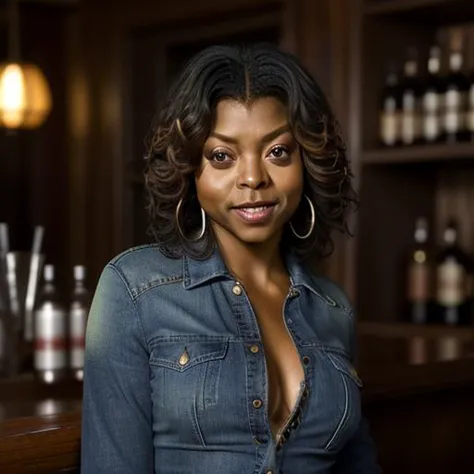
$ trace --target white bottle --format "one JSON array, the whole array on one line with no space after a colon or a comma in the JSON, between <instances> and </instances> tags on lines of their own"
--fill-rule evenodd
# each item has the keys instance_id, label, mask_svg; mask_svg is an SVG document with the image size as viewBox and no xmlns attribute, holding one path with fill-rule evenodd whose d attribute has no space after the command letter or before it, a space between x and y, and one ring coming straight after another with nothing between
<instances>
[{"instance_id":1,"label":"white bottle","mask_svg":"<svg viewBox=\"0 0 474 474\"><path fill-rule=\"evenodd\" d=\"M66 377L67 373L67 347L66 310L59 300L56 288L54 282L55 274L53 265L44 265L43 285L34 315L34 368L39 378L42 382L50 384L58 381Z\"/></svg>"}]
</instances>

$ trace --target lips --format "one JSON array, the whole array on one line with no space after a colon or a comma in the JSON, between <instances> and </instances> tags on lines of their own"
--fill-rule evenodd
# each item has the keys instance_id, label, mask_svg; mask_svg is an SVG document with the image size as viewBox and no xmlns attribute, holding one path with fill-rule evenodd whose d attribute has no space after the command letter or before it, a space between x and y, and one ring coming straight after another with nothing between
<instances>
[{"instance_id":1,"label":"lips","mask_svg":"<svg viewBox=\"0 0 474 474\"><path fill-rule=\"evenodd\" d=\"M232 210L243 220L248 223L263 223L271 218L275 208L276 204L275 202L269 202L265 202L245 203L241 205L233 207Z\"/></svg>"}]
</instances>

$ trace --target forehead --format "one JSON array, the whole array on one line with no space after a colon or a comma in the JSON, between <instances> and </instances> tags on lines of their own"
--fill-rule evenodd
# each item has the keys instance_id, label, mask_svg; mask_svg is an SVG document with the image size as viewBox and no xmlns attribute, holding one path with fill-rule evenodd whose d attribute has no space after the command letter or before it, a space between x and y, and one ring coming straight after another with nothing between
<instances>
[{"instance_id":1,"label":"forehead","mask_svg":"<svg viewBox=\"0 0 474 474\"><path fill-rule=\"evenodd\" d=\"M217 106L213 130L212 131L217 133L221 132L227 135L238 135L245 132L260 133L264 134L288 123L287 110L284 104L277 99L269 97L267 98L260 98L250 102L246 103L231 99L225 99L220 101Z\"/></svg>"}]
</instances>

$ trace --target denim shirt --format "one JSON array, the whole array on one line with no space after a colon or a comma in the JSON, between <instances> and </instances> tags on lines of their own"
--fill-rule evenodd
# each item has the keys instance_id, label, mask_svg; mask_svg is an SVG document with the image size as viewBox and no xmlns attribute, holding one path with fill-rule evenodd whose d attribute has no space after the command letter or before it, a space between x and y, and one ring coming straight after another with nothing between
<instances>
[{"instance_id":1,"label":"denim shirt","mask_svg":"<svg viewBox=\"0 0 474 474\"><path fill-rule=\"evenodd\" d=\"M207 260L172 259L163 255L157 246L149 245L131 249L112 260L103 271L94 297L87 328L82 429L81 470L82 474L278 474L379 474L375 450L361 411L360 380L352 364L354 331L352 309L343 291L328 279L312 276L291 256L286 262L291 284L282 315L299 353L305 373L304 393L300 393L289 428L277 444L272 433L267 412L268 390L265 355L257 320L243 287L235 281L217 251Z\"/></svg>"}]
</instances>

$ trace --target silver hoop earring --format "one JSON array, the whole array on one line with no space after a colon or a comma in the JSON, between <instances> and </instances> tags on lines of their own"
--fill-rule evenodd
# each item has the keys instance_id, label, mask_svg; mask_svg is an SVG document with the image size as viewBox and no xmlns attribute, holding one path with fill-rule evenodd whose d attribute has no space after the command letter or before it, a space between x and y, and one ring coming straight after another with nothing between
<instances>
[{"instance_id":1,"label":"silver hoop earring","mask_svg":"<svg viewBox=\"0 0 474 474\"><path fill-rule=\"evenodd\" d=\"M291 221L289 222L290 226L291 229L296 238L303 240L308 238L312 233L314 229L316 216L315 215L315 211L314 206L312 202L308 197L306 194L304 196L308 202L310 207L311 217L311 222L310 227L307 233L302 235L297 233L292 224Z\"/></svg>"},{"instance_id":2,"label":"silver hoop earring","mask_svg":"<svg viewBox=\"0 0 474 474\"><path fill-rule=\"evenodd\" d=\"M206 216L204 211L201 206L202 226L201 230L198 236L192 239L189 238L185 236L182 230L179 219L179 215L183 199L181 198L178 203L177 206L175 215L177 227L179 232L183 238L185 240L189 242L195 242L199 240L204 236L206 228Z\"/></svg>"}]
</instances>

